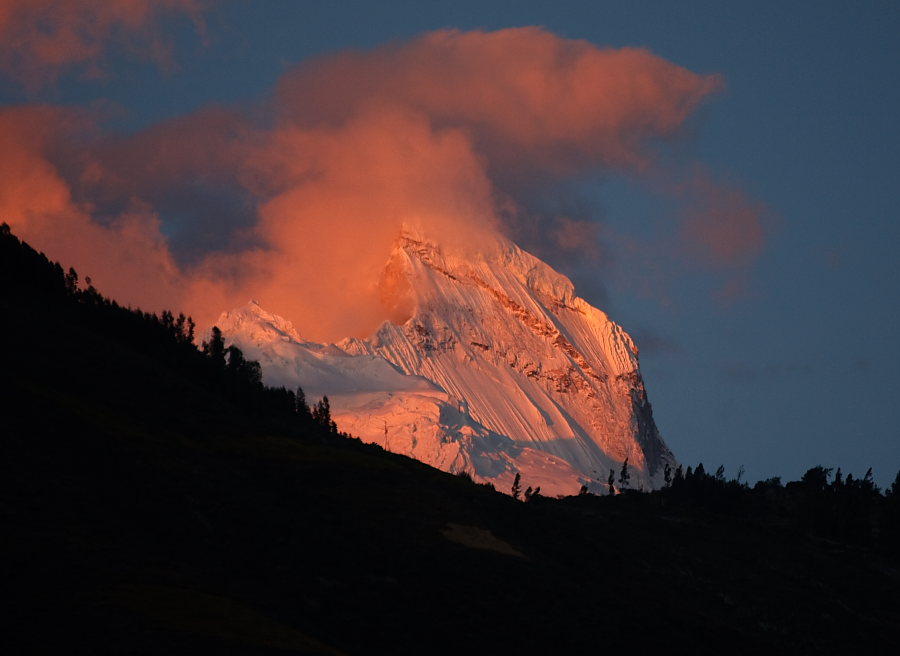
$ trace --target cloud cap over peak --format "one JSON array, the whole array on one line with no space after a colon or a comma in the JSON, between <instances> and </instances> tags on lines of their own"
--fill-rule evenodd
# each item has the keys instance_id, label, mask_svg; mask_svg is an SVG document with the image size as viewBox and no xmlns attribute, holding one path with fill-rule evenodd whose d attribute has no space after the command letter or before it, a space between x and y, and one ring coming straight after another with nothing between
<instances>
[{"instance_id":1,"label":"cloud cap over peak","mask_svg":"<svg viewBox=\"0 0 900 656\"><path fill-rule=\"evenodd\" d=\"M616 170L635 171L654 166L653 144L674 134L705 98L721 86L720 77L698 75L640 48L607 49L531 27L492 32L444 30L363 52L344 52L300 64L283 75L275 91L250 110L207 108L154 125L137 134L92 136L59 131L53 144L16 138L16 158L49 182L58 200L54 209L37 207L0 179L0 207L6 195L10 222L37 244L56 244L47 254L88 270L96 268L97 244L131 253L143 243L148 257L132 258L127 276L104 270L95 275L99 288L126 302L160 310L160 298L205 322L250 297L291 320L309 337L320 341L368 335L393 314L381 302L376 286L403 223L418 223L447 244L489 243L483 234L542 232L568 251L596 251L595 230L582 220L558 218L550 235L526 207L530 181ZM0 138L13 137L34 108L22 108L20 115L0 121Z\"/></svg>"}]
</instances>

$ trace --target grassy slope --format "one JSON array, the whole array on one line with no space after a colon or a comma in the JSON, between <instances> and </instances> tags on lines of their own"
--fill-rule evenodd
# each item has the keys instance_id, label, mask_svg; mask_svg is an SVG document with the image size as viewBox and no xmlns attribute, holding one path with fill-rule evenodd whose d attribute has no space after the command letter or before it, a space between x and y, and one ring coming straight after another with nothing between
<instances>
[{"instance_id":1,"label":"grassy slope","mask_svg":"<svg viewBox=\"0 0 900 656\"><path fill-rule=\"evenodd\" d=\"M3 582L15 631L7 640L26 640L34 650L64 649L114 653L281 653L409 653L461 651L476 653L571 653L577 650L680 648L694 652L827 651L885 645L900 638L897 567L860 548L813 540L770 518L743 518L674 510L647 497L585 498L524 504L407 459L350 441L294 436L276 422L239 411L200 384L129 347L127 340L111 341L67 313L38 300L2 304L3 379L10 389L3 397L2 492Z\"/></svg>"}]
</instances>

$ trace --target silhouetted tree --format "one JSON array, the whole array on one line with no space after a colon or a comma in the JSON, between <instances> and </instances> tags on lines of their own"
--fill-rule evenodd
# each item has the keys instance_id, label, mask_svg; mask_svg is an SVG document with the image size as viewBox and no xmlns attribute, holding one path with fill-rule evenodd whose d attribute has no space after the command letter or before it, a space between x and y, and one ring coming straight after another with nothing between
<instances>
[{"instance_id":1,"label":"silhouetted tree","mask_svg":"<svg viewBox=\"0 0 900 656\"><path fill-rule=\"evenodd\" d=\"M837 489L842 488L844 484L842 472L840 467L838 467L832 482L832 487Z\"/></svg>"},{"instance_id":2,"label":"silhouetted tree","mask_svg":"<svg viewBox=\"0 0 900 656\"><path fill-rule=\"evenodd\" d=\"M878 494L880 489L875 485L873 477L872 469L873 468L869 467L866 472L863 479L861 485L864 490L871 493Z\"/></svg>"},{"instance_id":3,"label":"silhouetted tree","mask_svg":"<svg viewBox=\"0 0 900 656\"><path fill-rule=\"evenodd\" d=\"M624 490L627 489L630 481L630 473L628 469L628 457L626 457L622 465L619 476L620 489Z\"/></svg>"},{"instance_id":4,"label":"silhouetted tree","mask_svg":"<svg viewBox=\"0 0 900 656\"><path fill-rule=\"evenodd\" d=\"M720 465L717 469L715 473L715 477L716 481L721 482L725 481L725 465Z\"/></svg>"},{"instance_id":5,"label":"silhouetted tree","mask_svg":"<svg viewBox=\"0 0 900 656\"><path fill-rule=\"evenodd\" d=\"M304 391L303 391L302 387L298 386L295 393L295 412L303 418L306 419L311 419L312 417L311 411L307 403Z\"/></svg>"},{"instance_id":6,"label":"silhouetted tree","mask_svg":"<svg viewBox=\"0 0 900 656\"><path fill-rule=\"evenodd\" d=\"M586 484L582 484L580 489L579 492L579 496L587 495L589 493L589 489L587 485Z\"/></svg>"},{"instance_id":7,"label":"silhouetted tree","mask_svg":"<svg viewBox=\"0 0 900 656\"><path fill-rule=\"evenodd\" d=\"M669 488L672 483L672 469L669 463L666 463L664 469L664 484L665 488Z\"/></svg>"},{"instance_id":8,"label":"silhouetted tree","mask_svg":"<svg viewBox=\"0 0 900 656\"><path fill-rule=\"evenodd\" d=\"M70 296L74 296L78 289L78 274L74 268L70 267L68 272L65 277L65 285L66 291Z\"/></svg>"},{"instance_id":9,"label":"silhouetted tree","mask_svg":"<svg viewBox=\"0 0 900 656\"><path fill-rule=\"evenodd\" d=\"M887 554L892 554L895 558L900 559L900 472L899 470L893 482L886 492L886 497L883 504L879 531L881 540Z\"/></svg>"},{"instance_id":10,"label":"silhouetted tree","mask_svg":"<svg viewBox=\"0 0 900 656\"><path fill-rule=\"evenodd\" d=\"M707 476L703 463L702 462L698 464L693 473L693 477L697 482L701 482L705 480Z\"/></svg>"},{"instance_id":11,"label":"silhouetted tree","mask_svg":"<svg viewBox=\"0 0 900 656\"><path fill-rule=\"evenodd\" d=\"M900 497L900 472L899 470L892 484L887 490L887 496L896 497Z\"/></svg>"},{"instance_id":12,"label":"silhouetted tree","mask_svg":"<svg viewBox=\"0 0 900 656\"><path fill-rule=\"evenodd\" d=\"M824 490L827 485L832 469L818 465L812 468L811 468L801 477L801 481L816 490Z\"/></svg>"},{"instance_id":13,"label":"silhouetted tree","mask_svg":"<svg viewBox=\"0 0 900 656\"><path fill-rule=\"evenodd\" d=\"M313 420L330 430L333 424L330 413L330 403L326 394L313 408L311 414Z\"/></svg>"},{"instance_id":14,"label":"silhouetted tree","mask_svg":"<svg viewBox=\"0 0 900 656\"><path fill-rule=\"evenodd\" d=\"M520 483L521 479L520 473L517 472L515 476L513 484L511 488L511 493L514 499L518 499L520 495L521 491Z\"/></svg>"},{"instance_id":15,"label":"silhouetted tree","mask_svg":"<svg viewBox=\"0 0 900 656\"><path fill-rule=\"evenodd\" d=\"M225 365L225 342L221 330L216 326L212 326L210 340L202 345L203 351L214 365L218 368L224 369Z\"/></svg>"},{"instance_id":16,"label":"silhouetted tree","mask_svg":"<svg viewBox=\"0 0 900 656\"><path fill-rule=\"evenodd\" d=\"M236 374L241 372L245 362L242 350L233 344L225 350L227 357L227 362L226 369Z\"/></svg>"},{"instance_id":17,"label":"silhouetted tree","mask_svg":"<svg viewBox=\"0 0 900 656\"><path fill-rule=\"evenodd\" d=\"M179 313L178 317L175 320L174 327L176 339L181 343L186 344L192 343L193 341L195 325L191 317L186 317L183 313Z\"/></svg>"},{"instance_id":18,"label":"silhouetted tree","mask_svg":"<svg viewBox=\"0 0 900 656\"><path fill-rule=\"evenodd\" d=\"M615 471L611 467L607 482L608 484L608 495L615 495Z\"/></svg>"},{"instance_id":19,"label":"silhouetted tree","mask_svg":"<svg viewBox=\"0 0 900 656\"><path fill-rule=\"evenodd\" d=\"M239 383L257 387L261 382L262 374L260 365L257 361L247 360L244 356L242 351L236 346L232 345L226 349L227 357L226 371Z\"/></svg>"}]
</instances>

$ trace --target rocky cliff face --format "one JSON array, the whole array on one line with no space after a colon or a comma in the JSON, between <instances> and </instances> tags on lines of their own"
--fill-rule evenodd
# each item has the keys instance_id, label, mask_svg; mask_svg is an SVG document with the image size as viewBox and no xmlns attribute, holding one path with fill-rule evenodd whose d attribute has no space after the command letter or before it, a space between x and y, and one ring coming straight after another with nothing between
<instances>
[{"instance_id":1,"label":"rocky cliff face","mask_svg":"<svg viewBox=\"0 0 900 656\"><path fill-rule=\"evenodd\" d=\"M507 492L517 471L524 486L541 486L543 494L572 494L584 483L597 492L604 491L609 470L628 458L634 487L660 485L664 465L675 461L655 426L638 366L637 350L628 334L603 313L576 296L571 281L508 241L500 240L471 252L448 252L421 234L404 232L388 261L379 287L384 303L398 323L386 322L368 339L348 339L334 346L306 343L288 323L253 304L220 317L219 327L252 358L260 359L267 384L302 386L310 399L328 394L334 417L341 429L449 471L464 471Z\"/></svg>"}]
</instances>

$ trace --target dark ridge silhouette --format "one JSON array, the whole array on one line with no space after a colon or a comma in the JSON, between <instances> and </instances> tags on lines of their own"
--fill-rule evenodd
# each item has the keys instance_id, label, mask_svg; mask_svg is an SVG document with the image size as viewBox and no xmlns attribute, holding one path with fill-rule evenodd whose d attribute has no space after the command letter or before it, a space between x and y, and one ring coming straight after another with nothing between
<instances>
[{"instance_id":1,"label":"dark ridge silhouette","mask_svg":"<svg viewBox=\"0 0 900 656\"><path fill-rule=\"evenodd\" d=\"M191 317L166 311L159 315L121 306L102 296L85 278L86 287L80 289L78 273L72 268L67 271L12 235L8 225L0 226L0 287L9 320L15 324L4 329L17 332L17 347L35 357L46 359L63 346L81 353L78 373L96 387L107 386L103 394L133 398L136 411L150 419L165 416L167 411L154 406L153 402L160 390L149 384L140 398L107 377L103 357L92 349L123 349L131 357L139 355L151 359L159 369L179 378L167 382L180 386L173 411L207 405L212 398L221 399L260 420L291 432L313 433L321 438L320 422L313 422L304 395L298 403L296 392L262 385L260 363L246 359L238 346L225 347L225 339L218 327L212 327L212 337L198 349L194 343L196 327ZM54 339L45 340L41 330L51 328L60 332ZM328 418L327 432L335 435L339 431ZM167 405L174 400L167 395Z\"/></svg>"},{"instance_id":2,"label":"dark ridge silhouette","mask_svg":"<svg viewBox=\"0 0 900 656\"><path fill-rule=\"evenodd\" d=\"M814 467L798 482L763 481L752 487L701 467L676 468L665 490L553 499L540 495L534 481L519 480L528 503L338 433L326 397L309 406L303 392L265 388L254 364L213 331L199 350L190 318L122 308L13 236L5 225L0 231L0 342L3 380L0 497L4 536L0 561L6 603L4 645L18 653L172 654L385 653L591 653L603 650L681 653L886 653L900 641L898 541L900 478L882 495L868 473L856 478Z\"/></svg>"}]
</instances>

